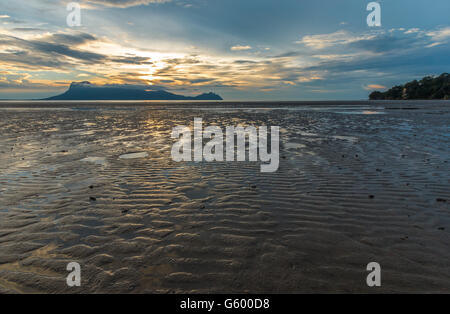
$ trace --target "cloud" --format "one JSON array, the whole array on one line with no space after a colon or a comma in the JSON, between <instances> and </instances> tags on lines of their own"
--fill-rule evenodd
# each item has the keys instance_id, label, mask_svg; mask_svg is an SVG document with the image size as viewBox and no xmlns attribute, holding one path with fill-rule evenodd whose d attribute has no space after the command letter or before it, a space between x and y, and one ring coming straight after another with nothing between
<instances>
[{"instance_id":1,"label":"cloud","mask_svg":"<svg viewBox=\"0 0 450 314\"><path fill-rule=\"evenodd\" d=\"M29 92L46 90L49 91L61 88L61 86L50 81L30 81L30 76L32 75L20 73L15 73L8 71L0 71L0 91L5 92L19 91L24 92L29 91Z\"/></svg>"},{"instance_id":2,"label":"cloud","mask_svg":"<svg viewBox=\"0 0 450 314\"><path fill-rule=\"evenodd\" d=\"M247 45L243 46L245 45L236 45L238 46L234 46L230 48L233 51L240 51L251 50L252 48L251 46Z\"/></svg>"},{"instance_id":3,"label":"cloud","mask_svg":"<svg viewBox=\"0 0 450 314\"><path fill-rule=\"evenodd\" d=\"M303 48L298 50L298 58L313 56L313 60L300 67L299 72L315 72L322 78L319 86L312 81L308 84L308 91L316 87L332 89L338 87L345 91L352 92L348 87L356 84L363 90L367 91L377 89L384 89L389 86L408 80L422 76L441 73L450 66L450 59L448 59L448 52L444 47L440 49L423 49L438 46L443 42L448 42L449 30L443 28L427 31L416 28L407 30L403 29L381 30L358 33L353 33L341 31L331 33L305 36L298 43L303 45ZM295 52L283 54L295 57ZM383 84L373 84L374 79ZM325 47L325 52L321 53Z\"/></svg>"},{"instance_id":4,"label":"cloud","mask_svg":"<svg viewBox=\"0 0 450 314\"><path fill-rule=\"evenodd\" d=\"M364 87L365 89L370 91L371 90L379 90L386 89L387 87L382 85L376 84L370 84Z\"/></svg>"},{"instance_id":5,"label":"cloud","mask_svg":"<svg viewBox=\"0 0 450 314\"><path fill-rule=\"evenodd\" d=\"M450 27L446 27L438 30L432 31L426 33L427 36L431 37L431 38L433 42L425 47L429 48L443 44L447 43L450 38Z\"/></svg>"},{"instance_id":6,"label":"cloud","mask_svg":"<svg viewBox=\"0 0 450 314\"><path fill-rule=\"evenodd\" d=\"M406 31L405 30L405 34L411 34L420 32L420 29L418 28L412 28L410 29Z\"/></svg>"},{"instance_id":7,"label":"cloud","mask_svg":"<svg viewBox=\"0 0 450 314\"><path fill-rule=\"evenodd\" d=\"M121 56L119 57L112 57L111 56L110 61L121 64L125 64L144 65L149 65L153 64L148 57L130 56Z\"/></svg>"},{"instance_id":8,"label":"cloud","mask_svg":"<svg viewBox=\"0 0 450 314\"><path fill-rule=\"evenodd\" d=\"M51 67L58 67L72 63L70 59L76 59L85 63L94 63L104 61L106 57L100 54L81 50L76 47L89 41L95 40L95 38L87 34L70 35L64 34L58 34L48 35L40 38L29 40L7 35L0 35L0 45L8 46L8 51L2 54L2 62L8 61L31 65Z\"/></svg>"},{"instance_id":9,"label":"cloud","mask_svg":"<svg viewBox=\"0 0 450 314\"><path fill-rule=\"evenodd\" d=\"M386 53L390 52L394 50L405 50L419 46L422 47L421 43L416 36L397 36L393 34L380 34L380 35L362 39L358 40L348 43L348 47L353 49L354 48L371 52L376 53Z\"/></svg>"},{"instance_id":10,"label":"cloud","mask_svg":"<svg viewBox=\"0 0 450 314\"><path fill-rule=\"evenodd\" d=\"M326 34L312 35L303 36L301 40L295 42L295 43L304 45L307 47L314 49L322 49L331 47L339 45L344 45L363 40L368 40L376 37L376 34L371 34L355 35L350 33L346 31L341 30L333 33Z\"/></svg>"},{"instance_id":11,"label":"cloud","mask_svg":"<svg viewBox=\"0 0 450 314\"><path fill-rule=\"evenodd\" d=\"M17 84L30 87L37 86L40 77L39 72L46 71L57 73L64 72L68 82L72 81L81 76L87 76L92 83L103 84L124 84L154 86L159 86L168 90L188 89L192 91L200 89L223 88L243 89L248 88L270 87L276 89L320 79L319 75L314 71L303 71L288 58L271 59L267 57L253 57L244 59L227 56L216 56L212 54L201 54L197 55L166 53L155 53L151 51L135 49L130 49L117 43L108 42L94 35L80 32L58 32L41 35L29 34L23 37L0 34L0 68L15 72L27 70L29 75L26 80L16 81ZM242 50L246 50L245 46L239 46Z\"/></svg>"},{"instance_id":12,"label":"cloud","mask_svg":"<svg viewBox=\"0 0 450 314\"><path fill-rule=\"evenodd\" d=\"M73 34L63 33L55 33L57 34L53 34L45 36L40 40L44 41L48 41L56 43L74 46L79 46L87 43L96 41L97 39L96 37L90 34L84 33L77 33Z\"/></svg>"},{"instance_id":13,"label":"cloud","mask_svg":"<svg viewBox=\"0 0 450 314\"><path fill-rule=\"evenodd\" d=\"M448 42L450 38L450 27L446 27L431 31L424 31L417 28L413 28L406 30L402 28L386 30L379 30L357 34L342 30L326 34L309 35L303 36L301 40L296 43L313 50L310 54L312 53L317 55L317 50L327 49L327 55L333 55L339 58L343 54L350 55L365 51L373 55L390 53L394 51L410 51L419 48L431 48Z\"/></svg>"},{"instance_id":14,"label":"cloud","mask_svg":"<svg viewBox=\"0 0 450 314\"><path fill-rule=\"evenodd\" d=\"M31 71L44 70L58 70L68 67L72 66L72 63L63 60L40 56L42 55L34 55L26 51L8 51L0 53L0 66L7 68L14 68Z\"/></svg>"},{"instance_id":15,"label":"cloud","mask_svg":"<svg viewBox=\"0 0 450 314\"><path fill-rule=\"evenodd\" d=\"M290 90L307 91L327 90L331 91L356 89L364 93L368 90L381 89L392 84L389 80L396 74L414 70L419 73L427 67L445 67L449 62L429 57L438 49L422 49L428 45L439 45L450 37L446 28L425 31L420 29L401 29L352 32L343 30L322 34L307 34L293 46L291 36L284 47L273 45L272 52L261 52L263 45L252 38L230 39L240 44L228 48L223 46L219 49L203 49L201 44L190 50L172 48L164 52L160 46L149 41L138 41L128 34L106 34L99 29L99 35L69 30L47 29L45 33L25 27L5 29L6 34L0 34L0 68L12 73L7 80L0 73L0 78L3 88L26 88L37 90L45 85L42 76L68 83L82 77L86 77L95 84L122 84L157 87L172 91L185 90L189 92L219 88L228 91L247 91L252 90L279 93ZM142 3L147 1L122 1L120 5ZM26 71L30 76L19 78L11 77ZM115 1L104 1L98 0L96 4L109 2L111 6L118 7ZM36 27L48 27L36 23ZM249 50L260 53L244 53ZM231 55L230 50L238 53Z\"/></svg>"},{"instance_id":16,"label":"cloud","mask_svg":"<svg viewBox=\"0 0 450 314\"><path fill-rule=\"evenodd\" d=\"M101 43L97 37L86 33L77 32L73 33L59 33L40 35L35 35L27 39L9 35L0 34L0 48L4 48L0 53L0 65L11 67L24 67L28 70L40 71L41 70L54 70L58 71L66 69L81 69L83 66L90 67L97 64L103 64L105 68L109 66L114 67L112 64L123 65L151 65L152 63L147 57L132 55L120 55L116 56L94 51L90 47L91 44L97 44Z\"/></svg>"},{"instance_id":17,"label":"cloud","mask_svg":"<svg viewBox=\"0 0 450 314\"><path fill-rule=\"evenodd\" d=\"M20 32L40 32L43 30L39 28L25 27L21 27L23 28L13 28L13 31Z\"/></svg>"},{"instance_id":18,"label":"cloud","mask_svg":"<svg viewBox=\"0 0 450 314\"><path fill-rule=\"evenodd\" d=\"M446 40L450 38L450 27L446 27L438 30L428 32L427 35L431 37L432 39L437 41Z\"/></svg>"},{"instance_id":19,"label":"cloud","mask_svg":"<svg viewBox=\"0 0 450 314\"><path fill-rule=\"evenodd\" d=\"M87 2L91 4L104 6L108 7L125 8L143 5L146 5L158 3L162 3L171 2L171 0L88 0Z\"/></svg>"}]
</instances>

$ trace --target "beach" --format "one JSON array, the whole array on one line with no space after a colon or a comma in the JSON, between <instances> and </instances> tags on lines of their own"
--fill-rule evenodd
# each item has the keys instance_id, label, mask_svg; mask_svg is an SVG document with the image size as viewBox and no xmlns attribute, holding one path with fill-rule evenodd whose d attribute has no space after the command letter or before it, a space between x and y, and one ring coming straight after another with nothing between
<instances>
[{"instance_id":1,"label":"beach","mask_svg":"<svg viewBox=\"0 0 450 314\"><path fill-rule=\"evenodd\" d=\"M362 102L283 103L188 103L158 103L0 102L0 293L379 293L450 293L450 101ZM261 173L259 162L176 162L171 159L172 129L178 125L192 126L194 118L202 118L204 126L280 126L280 162L277 172ZM382 271L382 287L368 287L366 266L372 262L380 263ZM68 287L66 265L74 261L81 265L81 287Z\"/></svg>"}]
</instances>

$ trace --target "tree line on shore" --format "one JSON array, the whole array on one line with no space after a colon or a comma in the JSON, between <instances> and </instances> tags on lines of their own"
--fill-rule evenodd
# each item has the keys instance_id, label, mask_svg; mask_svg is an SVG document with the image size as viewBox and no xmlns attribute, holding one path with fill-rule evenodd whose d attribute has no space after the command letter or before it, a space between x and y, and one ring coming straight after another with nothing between
<instances>
[{"instance_id":1,"label":"tree line on shore","mask_svg":"<svg viewBox=\"0 0 450 314\"><path fill-rule=\"evenodd\" d=\"M408 100L419 99L423 100L430 99L437 99L450 100L450 73L444 73L439 76L426 76L419 81L415 80L402 85L395 86L392 88L384 92L376 91L372 92L369 96L370 100Z\"/></svg>"}]
</instances>

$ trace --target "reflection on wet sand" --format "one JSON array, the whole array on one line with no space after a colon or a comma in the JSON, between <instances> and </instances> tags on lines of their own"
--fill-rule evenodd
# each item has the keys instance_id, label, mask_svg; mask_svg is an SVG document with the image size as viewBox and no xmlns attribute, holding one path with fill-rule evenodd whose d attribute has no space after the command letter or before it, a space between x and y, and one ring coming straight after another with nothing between
<instances>
[{"instance_id":1,"label":"reflection on wet sand","mask_svg":"<svg viewBox=\"0 0 450 314\"><path fill-rule=\"evenodd\" d=\"M415 110L394 110L365 107L302 107L288 106L244 108L158 108L150 106L122 107L107 106L78 110L77 105L71 104L63 110L24 108L0 109L0 292L265 292L371 292L366 285L366 265L374 260L383 266L383 285L378 292L450 292L450 215L449 208L450 110L444 106ZM178 125L191 125L195 117L202 117L205 125L276 125L281 127L280 167L277 173L260 173L260 163L245 162L177 163L171 160L171 129ZM73 261L80 263L82 270L82 287L69 289L66 284L66 265Z\"/></svg>"}]
</instances>

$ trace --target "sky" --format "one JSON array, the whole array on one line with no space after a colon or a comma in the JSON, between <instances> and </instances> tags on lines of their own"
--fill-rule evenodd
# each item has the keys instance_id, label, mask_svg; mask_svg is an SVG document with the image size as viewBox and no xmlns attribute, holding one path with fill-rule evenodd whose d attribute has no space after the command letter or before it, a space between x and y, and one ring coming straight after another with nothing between
<instances>
[{"instance_id":1,"label":"sky","mask_svg":"<svg viewBox=\"0 0 450 314\"><path fill-rule=\"evenodd\" d=\"M151 90L161 89L185 95L194 95L210 91L219 94L226 100L338 100L367 99L372 90L381 90L425 76L450 72L450 0L379 0L381 11L381 27L369 27L367 21L369 0L124 0L0 0L0 99L33 99L49 97L65 91L72 82L86 81L100 85L120 84L146 86ZM70 1L81 4L81 26L67 25L67 5Z\"/></svg>"}]
</instances>

